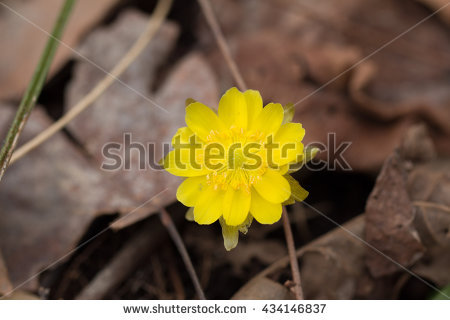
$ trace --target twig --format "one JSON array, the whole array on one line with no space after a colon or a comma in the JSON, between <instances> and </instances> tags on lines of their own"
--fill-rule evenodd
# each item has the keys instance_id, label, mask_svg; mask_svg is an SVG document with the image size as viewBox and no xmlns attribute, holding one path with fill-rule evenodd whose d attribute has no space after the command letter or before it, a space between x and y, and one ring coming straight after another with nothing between
<instances>
[{"instance_id":1,"label":"twig","mask_svg":"<svg viewBox=\"0 0 450 320\"><path fill-rule=\"evenodd\" d=\"M87 108L119 77L147 46L154 36L165 19L172 4L172 0L159 0L157 5L146 29L136 41L126 54L122 58L109 74L104 77L96 86L63 116L42 132L25 144L14 153L9 163L13 163L44 142L60 130Z\"/></svg>"},{"instance_id":2,"label":"twig","mask_svg":"<svg viewBox=\"0 0 450 320\"><path fill-rule=\"evenodd\" d=\"M160 218L162 223L166 228L169 234L176 246L182 258L190 276L194 285L196 292L200 300L206 300L205 295L201 287L199 280L192 263L188 253L180 236L170 216L164 208L160 212Z\"/></svg>"},{"instance_id":3,"label":"twig","mask_svg":"<svg viewBox=\"0 0 450 320\"><path fill-rule=\"evenodd\" d=\"M301 280L298 262L295 247L293 236L290 224L288 215L284 206L283 208L282 218L283 220L283 226L285 234L288 250L292 274L294 282L294 286L293 286L296 299L299 300L303 300L303 293L301 284Z\"/></svg>"},{"instance_id":4,"label":"twig","mask_svg":"<svg viewBox=\"0 0 450 320\"><path fill-rule=\"evenodd\" d=\"M59 43L58 40L61 36L69 16L75 0L66 0L61 10L51 35L47 42L46 46L40 59L33 76L22 99L17 112L8 133L0 153L0 182L9 164L15 147L18 141L20 135L27 121L29 116L35 105L38 97L41 92L44 83Z\"/></svg>"},{"instance_id":5,"label":"twig","mask_svg":"<svg viewBox=\"0 0 450 320\"><path fill-rule=\"evenodd\" d=\"M243 78L232 56L231 51L220 28L220 27L209 0L198 0L199 3L209 25L211 29L219 47L232 74L240 90L245 91L247 87Z\"/></svg>"}]
</instances>

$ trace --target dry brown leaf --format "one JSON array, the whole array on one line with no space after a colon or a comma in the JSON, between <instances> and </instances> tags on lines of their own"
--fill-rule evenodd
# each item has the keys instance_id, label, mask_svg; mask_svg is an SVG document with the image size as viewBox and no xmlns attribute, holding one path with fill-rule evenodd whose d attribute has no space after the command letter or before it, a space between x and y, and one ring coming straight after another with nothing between
<instances>
[{"instance_id":1,"label":"dry brown leaf","mask_svg":"<svg viewBox=\"0 0 450 320\"><path fill-rule=\"evenodd\" d=\"M61 258L73 249L94 217L103 213L113 213L132 206L122 195L124 193L120 186L109 183L96 166L92 165L62 133L58 133L47 142L16 163L10 166L0 186L0 245L12 284L16 286L28 280L43 268ZM39 106L31 115L20 139L29 140L52 123ZM0 106L0 119L12 119L14 109L7 106ZM34 278L24 286L29 289L36 289L37 278ZM4 131L10 125L5 121L0 131Z\"/></svg>"},{"instance_id":2,"label":"dry brown leaf","mask_svg":"<svg viewBox=\"0 0 450 320\"><path fill-rule=\"evenodd\" d=\"M396 98L390 97L391 101L368 94L372 80L377 79L377 65L371 61L359 65L355 71L350 83L350 93L352 98L357 102L357 106L376 118L388 121L404 117L415 117L420 118L448 133L449 135L450 129L449 125L450 121L450 96L447 89L450 82L445 78L450 66L446 68L443 64L443 74L434 83L432 80L428 81L426 86L423 86L423 78L411 88L405 88L403 93L397 85L395 89L401 97ZM417 87L421 87L419 91ZM398 101L391 100L395 99Z\"/></svg>"},{"instance_id":3,"label":"dry brown leaf","mask_svg":"<svg viewBox=\"0 0 450 320\"><path fill-rule=\"evenodd\" d=\"M376 184L367 202L365 213L366 217L366 222L365 239L372 245L385 254L404 266L409 266L421 258L425 249L413 224L414 220L415 210L406 189L407 173L404 161L396 150L386 161L381 172L378 177ZM400 268L376 252L369 252L367 258L367 264L373 276L378 277L390 274Z\"/></svg>"},{"instance_id":4,"label":"dry brown leaf","mask_svg":"<svg viewBox=\"0 0 450 320\"><path fill-rule=\"evenodd\" d=\"M0 6L0 46L2 50L2 58L0 62L0 99L18 98L22 94L30 80L48 38L46 32L50 33L63 2L56 0L33 0L31 1L5 1L7 5L31 22L28 22L4 6ZM70 47L75 47L85 33L101 20L119 1L115 0L100 0L96 1L80 0L75 3L72 13L61 40ZM50 75L55 73L74 53L64 45L60 45L53 61L50 71ZM44 32L38 28L45 30Z\"/></svg>"},{"instance_id":5,"label":"dry brown leaf","mask_svg":"<svg viewBox=\"0 0 450 320\"><path fill-rule=\"evenodd\" d=\"M413 171L409 178L408 185L408 189L413 199L417 201L413 202L417 208L417 215L415 219L415 225L428 249L423 259L413 267L413 271L419 275L432 281L437 285L442 287L450 283L450 274L447 269L450 263L450 164L449 160L435 160L419 166Z\"/></svg>"}]
</instances>

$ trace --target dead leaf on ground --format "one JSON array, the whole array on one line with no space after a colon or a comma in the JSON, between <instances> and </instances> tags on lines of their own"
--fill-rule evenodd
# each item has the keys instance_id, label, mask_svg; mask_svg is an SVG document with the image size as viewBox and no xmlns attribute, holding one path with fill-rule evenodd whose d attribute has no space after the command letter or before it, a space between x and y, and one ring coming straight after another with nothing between
<instances>
[{"instance_id":1,"label":"dead leaf on ground","mask_svg":"<svg viewBox=\"0 0 450 320\"><path fill-rule=\"evenodd\" d=\"M46 143L33 151L24 158L9 167L0 186L0 246L11 281L14 286L21 285L24 281L31 280L25 284L25 288L32 290L37 287L37 278L30 279L43 268L63 257L73 249L95 216L104 213L112 213L132 206L123 196L120 186L108 183L100 171L87 160L82 154L62 133L58 133ZM20 140L28 140L50 125L51 121L40 107L36 108L30 117ZM3 104L0 108L0 119L10 120L14 114L14 109ZM9 126L9 121L5 121L0 128L4 133Z\"/></svg>"},{"instance_id":2,"label":"dead leaf on ground","mask_svg":"<svg viewBox=\"0 0 450 320\"><path fill-rule=\"evenodd\" d=\"M415 219L415 224L425 244L430 248L425 254L424 258L419 261L412 269L417 274L430 280L437 285L442 287L450 283L450 275L448 268L450 261L450 169L450 160L435 160L435 161L422 164L415 169L409 177L408 188L417 210L417 215Z\"/></svg>"},{"instance_id":3,"label":"dead leaf on ground","mask_svg":"<svg viewBox=\"0 0 450 320\"><path fill-rule=\"evenodd\" d=\"M31 1L6 1L6 5L12 8L17 14L9 10L5 6L0 6L0 46L2 50L2 58L0 62L0 100L18 98L24 91L38 62L48 37L45 32L50 32L56 20L63 2L56 0L33 0ZM95 1L85 0L76 1L61 40L68 46L72 48L76 46L87 31L104 18L107 13L120 1L116 0L99 0ZM60 45L55 56L50 71L50 75L54 74L74 53L64 45ZM38 27L46 31L39 30ZM29 19L31 23L25 20Z\"/></svg>"},{"instance_id":4,"label":"dead leaf on ground","mask_svg":"<svg viewBox=\"0 0 450 320\"><path fill-rule=\"evenodd\" d=\"M414 221L415 209L406 190L406 186L407 172L405 166L405 160L401 158L397 150L386 161L381 172L378 177L376 184L367 202L365 213L366 219L365 239L372 245L385 254L399 263L404 266L409 266L421 258L425 249L422 244L414 225ZM376 252L368 252L367 260L367 264L373 276L378 277L389 274L400 269L400 268Z\"/></svg>"}]
</instances>

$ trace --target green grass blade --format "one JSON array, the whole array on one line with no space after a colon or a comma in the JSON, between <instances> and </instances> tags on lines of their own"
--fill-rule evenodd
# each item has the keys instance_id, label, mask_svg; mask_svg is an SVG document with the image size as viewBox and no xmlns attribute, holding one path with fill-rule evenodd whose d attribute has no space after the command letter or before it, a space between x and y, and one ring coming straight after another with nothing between
<instances>
[{"instance_id":1,"label":"green grass blade","mask_svg":"<svg viewBox=\"0 0 450 320\"><path fill-rule=\"evenodd\" d=\"M0 153L0 180L1 180L5 172L21 132L34 106L41 91L46 78L62 34L67 21L75 1L76 0L66 0L61 10L58 18L55 24L51 35L47 42L46 46L31 80L22 99L14 119L8 132Z\"/></svg>"}]
</instances>

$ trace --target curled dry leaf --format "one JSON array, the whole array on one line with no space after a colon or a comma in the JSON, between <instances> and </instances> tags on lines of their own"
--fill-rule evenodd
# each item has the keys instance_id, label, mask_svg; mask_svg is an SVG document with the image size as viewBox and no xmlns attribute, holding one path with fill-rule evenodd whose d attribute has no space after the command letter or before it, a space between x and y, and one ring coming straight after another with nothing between
<instances>
[{"instance_id":1,"label":"curled dry leaf","mask_svg":"<svg viewBox=\"0 0 450 320\"><path fill-rule=\"evenodd\" d=\"M399 151L394 153L386 162L378 178L375 187L366 205L366 240L393 259L404 266L409 267L426 253L436 252L443 248L447 249L450 244L446 239L450 223L450 217L448 207L449 189L448 163L444 161L432 160L435 153L431 142L423 126L416 126L410 129L403 142ZM367 263L372 274L377 277L393 273L398 268L379 255L369 253ZM440 261L441 257L432 254L433 258ZM426 257L420 261L430 259Z\"/></svg>"},{"instance_id":2,"label":"curled dry leaf","mask_svg":"<svg viewBox=\"0 0 450 320\"><path fill-rule=\"evenodd\" d=\"M0 6L0 46L2 50L2 58L0 62L0 99L18 98L23 92L32 75L48 37L45 32L50 32L52 26L58 15L62 2L53 0L33 0L31 1L7 1L6 5L12 8L16 13L9 10L4 6ZM76 46L84 34L105 17L109 12L119 1L115 0L100 0L96 1L80 0L75 5L61 40L68 46L72 48ZM49 74L54 74L73 54L67 46L60 45L53 61ZM26 39L26 41L17 41L17 39ZM30 22L25 20L29 18Z\"/></svg>"},{"instance_id":3,"label":"curled dry leaf","mask_svg":"<svg viewBox=\"0 0 450 320\"><path fill-rule=\"evenodd\" d=\"M406 185L407 173L404 161L400 156L398 150L386 160L386 161L377 179L376 184L367 202L365 213L366 217L366 222L365 239L371 244L386 255L404 266L409 266L421 258L425 249L422 244L414 225L414 221L415 209L406 190ZM367 260L367 264L373 276L378 277L392 273L400 268L376 252L368 252Z\"/></svg>"},{"instance_id":4,"label":"curled dry leaf","mask_svg":"<svg viewBox=\"0 0 450 320\"><path fill-rule=\"evenodd\" d=\"M450 160L435 160L433 161L419 165L410 175L408 183L408 188L417 210L417 215L415 219L415 225L421 236L425 245L429 248L425 254L424 258L415 265L412 270L418 274L432 281L437 285L442 287L450 283L450 275L448 268L450 261L450 177Z\"/></svg>"},{"instance_id":5,"label":"curled dry leaf","mask_svg":"<svg viewBox=\"0 0 450 320\"><path fill-rule=\"evenodd\" d=\"M446 79L446 75L450 69L450 65L446 66L442 64L442 75L436 75L437 79L428 81L427 86L423 86L423 78L404 90L407 92L401 92L398 85L395 85L395 91L401 97L390 97L391 101L386 100L386 98L372 96L367 92L371 91L370 86L372 81L377 79L377 65L371 61L359 65L356 69L350 83L350 92L351 96L356 102L357 107L362 109L371 115L384 121L389 121L404 117L415 117L420 118L434 126L450 134L450 129L449 125L450 121L450 95L447 89L450 82Z\"/></svg>"},{"instance_id":6,"label":"curled dry leaf","mask_svg":"<svg viewBox=\"0 0 450 320\"><path fill-rule=\"evenodd\" d=\"M120 186L108 183L100 171L87 160L80 152L62 133L58 133L49 141L10 167L0 186L0 246L13 286L24 284L27 289L36 289L37 278L31 278L43 268L63 257L73 249L94 217L99 214L116 212L132 205L122 195ZM20 139L28 140L47 127L51 122L42 109L38 108L32 114ZM14 108L2 105L0 109L0 119L6 119L0 125L0 131L5 132L14 114Z\"/></svg>"},{"instance_id":7,"label":"curled dry leaf","mask_svg":"<svg viewBox=\"0 0 450 320\"><path fill-rule=\"evenodd\" d=\"M113 184L123 186L127 191L127 195L137 207L153 195L164 192L158 200L141 208L129 216L114 224L113 227L120 228L138 220L174 201L176 188L180 181L177 177L172 176L160 169L158 162L168 150L163 150L163 143L168 144L178 128L184 126L185 104L186 97L191 97L206 104L215 105L218 98L218 90L215 77L201 55L192 53L185 57L169 72L165 81L159 84L156 94L151 90L160 79L158 72L173 48L178 34L178 27L172 23L166 22L150 44L121 77L122 83L116 82L87 110L69 125L69 130L93 157L99 168L104 162L111 164L111 159L106 160L102 148L109 143L118 143L119 148L110 152L119 155L122 160L122 166L105 172ZM111 69L147 25L147 16L135 11L125 11L112 26L91 33L81 47L81 52L107 70ZM85 95L105 74L89 63L79 60L75 66L74 78L69 86L66 105L70 107ZM128 146L134 145L128 159L124 143L128 137Z\"/></svg>"}]
</instances>

